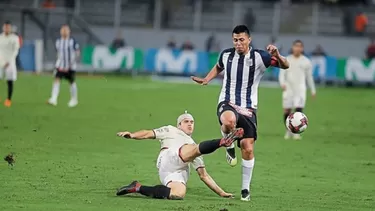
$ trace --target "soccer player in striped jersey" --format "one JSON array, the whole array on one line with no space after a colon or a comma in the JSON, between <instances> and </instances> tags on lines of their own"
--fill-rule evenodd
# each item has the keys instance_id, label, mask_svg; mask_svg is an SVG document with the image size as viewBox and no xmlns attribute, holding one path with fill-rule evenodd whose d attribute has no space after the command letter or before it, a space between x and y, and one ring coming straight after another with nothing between
<instances>
[{"instance_id":1,"label":"soccer player in striped jersey","mask_svg":"<svg viewBox=\"0 0 375 211\"><path fill-rule=\"evenodd\" d=\"M282 104L284 111L284 124L286 119L294 109L299 112L303 112L303 108L305 107L306 97L306 82L310 88L312 97L314 98L316 94L315 84L314 83L312 69L312 63L307 57L303 55L304 46L302 40L297 40L293 42L292 49L292 54L286 57L290 64L290 68L288 70L280 69L279 76L279 82L281 87L283 91L282 96ZM297 140L301 138L300 134L292 134L287 130L284 138L288 139L292 137Z\"/></svg>"},{"instance_id":2,"label":"soccer player in striped jersey","mask_svg":"<svg viewBox=\"0 0 375 211\"><path fill-rule=\"evenodd\" d=\"M20 46L18 36L12 33L12 24L8 21L3 24L3 33L0 34L0 78L4 77L7 81L8 93L7 99L5 100L4 104L7 108L11 106L11 100L13 92L13 84L17 79L17 75L16 58L18 54Z\"/></svg>"},{"instance_id":3,"label":"soccer player in striped jersey","mask_svg":"<svg viewBox=\"0 0 375 211\"><path fill-rule=\"evenodd\" d=\"M67 25L63 25L60 30L61 38L57 39L55 45L57 52L57 60L55 65L56 69L55 74L55 79L53 85L51 97L48 101L49 104L56 106L60 88L60 83L61 79L65 79L69 81L70 87L71 98L68 104L69 107L75 107L78 103L77 90L77 86L75 80L75 71L77 66L77 62L80 52L79 45L74 38L70 37L70 27Z\"/></svg>"},{"instance_id":4,"label":"soccer player in striped jersey","mask_svg":"<svg viewBox=\"0 0 375 211\"><path fill-rule=\"evenodd\" d=\"M212 69L205 78L201 78L193 76L191 79L200 84L206 85L220 73L224 70L224 76L223 83L219 98L217 113L221 127L221 131L224 137L237 127L244 128L244 137L236 142L241 149L242 157L242 183L241 200L246 201L250 201L250 186L254 164L254 144L257 138L257 123L256 112L258 105L258 86L264 73L269 66L274 66L286 69L289 67L287 60L280 54L276 46L271 45L267 46L268 52L250 47L251 39L249 29L244 25L238 25L233 29L232 36L234 47L222 51L219 57L218 62ZM226 153L228 163L232 166L236 165L237 161L235 153L234 145L228 147Z\"/></svg>"}]
</instances>

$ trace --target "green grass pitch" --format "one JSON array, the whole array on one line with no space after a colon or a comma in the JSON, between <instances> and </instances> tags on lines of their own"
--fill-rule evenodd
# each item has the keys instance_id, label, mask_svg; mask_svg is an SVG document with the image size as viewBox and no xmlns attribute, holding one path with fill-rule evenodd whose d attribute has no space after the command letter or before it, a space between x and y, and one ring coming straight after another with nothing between
<instances>
[{"instance_id":1,"label":"green grass pitch","mask_svg":"<svg viewBox=\"0 0 375 211\"><path fill-rule=\"evenodd\" d=\"M186 109L196 117L196 129L193 138L197 141L221 137L216 115L216 105L220 87L189 84L169 84L139 79L88 77L78 78L80 106L68 109L69 89L66 82L62 84L58 107L48 107L45 103L50 94L52 78L48 76L21 75L15 86L13 104L11 108L0 107L0 155L4 156L10 152L16 152L16 165L11 169L4 160L0 162L0 211L22 210L33 211L67 210L84 211L128 211L175 210L190 211L227 209L228 211L257 210L375 210L375 109L374 90L359 89L319 88L316 101L309 99L306 111L310 124L301 141L283 141L284 129L282 118L280 89L259 88L259 137L255 148L256 161L252 185L252 202L239 201L241 184L241 165L232 168L226 164L224 148L204 157L208 172L226 191L235 193L237 197L231 200L219 198L205 186L193 171L189 181L186 199L182 201L155 200L137 196L115 197L115 189L136 179L147 185L159 184L155 161L159 150L159 142L154 140L135 141L122 139L115 136L117 131L159 127L176 122L176 117ZM1 99L5 98L5 83L0 83Z\"/></svg>"}]
</instances>

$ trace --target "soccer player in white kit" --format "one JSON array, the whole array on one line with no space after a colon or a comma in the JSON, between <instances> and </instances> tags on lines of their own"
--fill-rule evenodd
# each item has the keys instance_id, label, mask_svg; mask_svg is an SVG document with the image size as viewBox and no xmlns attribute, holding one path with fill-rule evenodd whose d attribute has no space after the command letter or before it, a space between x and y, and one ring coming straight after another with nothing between
<instances>
[{"instance_id":1,"label":"soccer player in white kit","mask_svg":"<svg viewBox=\"0 0 375 211\"><path fill-rule=\"evenodd\" d=\"M281 67L287 69L289 65L287 59L280 55L276 46L271 45L267 46L268 52L263 50L255 49L250 46L251 38L248 28L244 25L239 25L234 28L232 32L232 39L234 47L222 51L219 57L218 62L207 75L204 79L193 76L192 79L199 84L206 85L220 73L224 71L224 76L223 83L219 98L219 102L217 108L217 114L219 122L221 125L221 131L224 137L237 127L244 128L244 138L237 140L237 146L241 148L242 162L242 179L241 200L246 201L250 201L250 186L253 170L255 164L254 145L257 138L257 120L258 96L258 87L261 79L264 73L269 66ZM227 148L226 154L227 162L232 166L237 165L237 158L235 154L234 144Z\"/></svg>"},{"instance_id":2,"label":"soccer player in white kit","mask_svg":"<svg viewBox=\"0 0 375 211\"><path fill-rule=\"evenodd\" d=\"M13 85L17 78L16 58L18 54L20 46L18 36L12 33L12 26L10 22L6 21L3 25L3 31L0 36L0 78L4 77L7 82L8 94L7 98L4 103L5 107L10 107L12 103L11 101L13 92Z\"/></svg>"},{"instance_id":3,"label":"soccer player in white kit","mask_svg":"<svg viewBox=\"0 0 375 211\"><path fill-rule=\"evenodd\" d=\"M157 166L159 173L159 177L162 185L150 186L141 185L138 181L134 181L130 184L119 188L116 194L121 195L132 193L139 193L146 196L161 199L183 199L186 193L186 187L190 172L190 164L196 171L203 182L213 191L221 197L231 198L233 195L224 191L220 188L206 171L203 159L202 154L209 154L213 152L217 149L223 146L229 146L237 139L243 137L243 128L238 128L231 133L225 138L206 141L196 144L191 137L194 130L194 117L190 114L186 112L177 118L177 128L170 125L151 130L142 130L134 133L128 132L120 132L116 134L121 137L135 139L160 139L161 149L157 161Z\"/></svg>"},{"instance_id":4,"label":"soccer player in white kit","mask_svg":"<svg viewBox=\"0 0 375 211\"><path fill-rule=\"evenodd\" d=\"M314 83L312 69L312 63L307 57L303 55L304 47L302 40L297 40L293 42L292 49L292 54L286 57L290 65L289 70L280 69L279 76L279 82L282 89L282 104L284 112L284 123L294 108L295 111L302 112L306 102L306 81L310 88L313 99L316 94L315 84ZM284 138L288 139L292 137L297 140L301 138L300 134L293 134L287 130Z\"/></svg>"}]
</instances>

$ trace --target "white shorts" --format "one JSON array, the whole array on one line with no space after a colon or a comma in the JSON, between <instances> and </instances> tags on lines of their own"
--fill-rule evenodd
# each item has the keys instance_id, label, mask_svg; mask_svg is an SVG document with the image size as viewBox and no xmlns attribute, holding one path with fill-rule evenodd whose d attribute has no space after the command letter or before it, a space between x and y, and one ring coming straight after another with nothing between
<instances>
[{"instance_id":1,"label":"white shorts","mask_svg":"<svg viewBox=\"0 0 375 211\"><path fill-rule=\"evenodd\" d=\"M8 67L4 69L3 66L3 62L1 62L0 73L0 79L4 79L3 78L6 80L15 81L17 80L17 70L15 62L14 63L10 63Z\"/></svg>"},{"instance_id":2,"label":"white shorts","mask_svg":"<svg viewBox=\"0 0 375 211\"><path fill-rule=\"evenodd\" d=\"M157 167L159 172L159 176L160 180L163 185L166 185L171 182L180 182L186 185L189 177L190 172L189 171L189 164L182 161L180 157L179 156L179 150L178 148L176 149L165 149L162 151L160 153L157 160Z\"/></svg>"},{"instance_id":3,"label":"white shorts","mask_svg":"<svg viewBox=\"0 0 375 211\"><path fill-rule=\"evenodd\" d=\"M306 99L306 93L292 93L287 91L283 91L282 96L282 105L284 109L300 108L304 108L305 107Z\"/></svg>"}]
</instances>

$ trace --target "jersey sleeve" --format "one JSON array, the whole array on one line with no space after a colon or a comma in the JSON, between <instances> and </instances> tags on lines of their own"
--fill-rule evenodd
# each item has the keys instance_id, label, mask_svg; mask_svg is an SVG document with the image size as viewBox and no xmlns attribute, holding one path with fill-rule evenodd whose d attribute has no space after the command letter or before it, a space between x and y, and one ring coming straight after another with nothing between
<instances>
[{"instance_id":1,"label":"jersey sleeve","mask_svg":"<svg viewBox=\"0 0 375 211\"><path fill-rule=\"evenodd\" d=\"M171 127L169 126L165 126L151 130L154 132L155 138L156 139L165 139L170 136L171 132Z\"/></svg>"},{"instance_id":2,"label":"jersey sleeve","mask_svg":"<svg viewBox=\"0 0 375 211\"><path fill-rule=\"evenodd\" d=\"M260 55L263 63L266 68L271 67L269 66L273 66L277 67L278 65L278 63L276 59L271 56L267 51L262 50L258 50L258 52ZM275 60L276 60L276 65L275 63L274 59Z\"/></svg>"},{"instance_id":3,"label":"jersey sleeve","mask_svg":"<svg viewBox=\"0 0 375 211\"><path fill-rule=\"evenodd\" d=\"M217 65L219 68L224 69L223 57L224 51L222 51L219 56L218 60Z\"/></svg>"},{"instance_id":4,"label":"jersey sleeve","mask_svg":"<svg viewBox=\"0 0 375 211\"><path fill-rule=\"evenodd\" d=\"M204 157L201 156L197 157L193 160L191 164L194 169L197 170L199 168L205 167L203 158Z\"/></svg>"}]
</instances>

